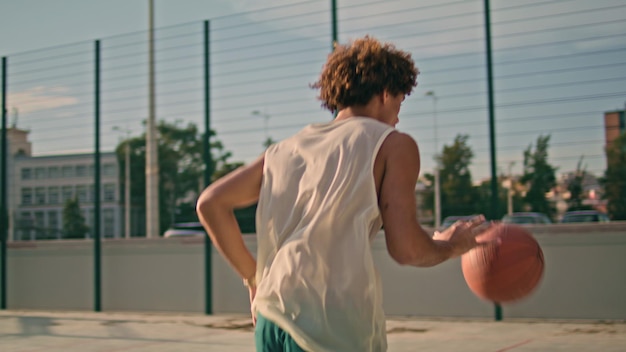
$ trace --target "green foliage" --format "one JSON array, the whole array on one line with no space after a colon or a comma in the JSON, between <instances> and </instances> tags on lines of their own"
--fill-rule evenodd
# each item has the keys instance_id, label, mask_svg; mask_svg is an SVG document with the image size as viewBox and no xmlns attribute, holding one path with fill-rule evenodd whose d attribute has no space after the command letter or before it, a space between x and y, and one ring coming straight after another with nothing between
<instances>
[{"instance_id":1,"label":"green foliage","mask_svg":"<svg viewBox=\"0 0 626 352\"><path fill-rule=\"evenodd\" d=\"M491 180L485 180L479 185L475 187L475 192L476 196L475 203L475 214L491 214L492 210L491 187ZM494 215L492 220L500 219L508 212L508 189L503 187L498 187L498 196L497 213ZM512 197L512 207L513 211L520 211L523 207L523 202L522 198L518 193L514 193ZM501 184L504 179L500 178L497 183Z\"/></svg>"},{"instance_id":2,"label":"green foliage","mask_svg":"<svg viewBox=\"0 0 626 352\"><path fill-rule=\"evenodd\" d=\"M434 215L434 175L430 173L424 173L422 177L424 180L424 184L429 185L423 192L423 201L420 207L425 211L429 212Z\"/></svg>"},{"instance_id":3,"label":"green foliage","mask_svg":"<svg viewBox=\"0 0 626 352\"><path fill-rule=\"evenodd\" d=\"M238 221L239 226L242 233L256 233L256 214L257 204L253 205L245 208L235 210L235 215Z\"/></svg>"},{"instance_id":4,"label":"green foliage","mask_svg":"<svg viewBox=\"0 0 626 352\"><path fill-rule=\"evenodd\" d=\"M527 184L529 188L524 199L525 203L530 206L531 211L544 213L553 219L556 212L555 207L546 199L546 194L556 186L556 180L555 173L557 169L548 163L548 151L550 135L537 137L536 147L534 151L532 149L532 143L524 152L524 173L520 180L523 183Z\"/></svg>"},{"instance_id":5,"label":"green foliage","mask_svg":"<svg viewBox=\"0 0 626 352\"><path fill-rule=\"evenodd\" d=\"M70 199L65 202L63 213L63 228L64 238L85 238L85 234L89 231L89 227L87 226L84 218L81 212L79 203L77 199Z\"/></svg>"},{"instance_id":6,"label":"green foliage","mask_svg":"<svg viewBox=\"0 0 626 352\"><path fill-rule=\"evenodd\" d=\"M626 220L626 133L622 133L619 137L612 142L606 149L607 162L608 164L603 181L605 189L605 197L608 201L608 213L612 220Z\"/></svg>"},{"instance_id":7,"label":"green foliage","mask_svg":"<svg viewBox=\"0 0 626 352\"><path fill-rule=\"evenodd\" d=\"M214 171L212 175L211 180L213 182L222 177L233 171L239 167L244 165L244 163L242 162L238 162L230 163L225 161L221 163L220 163L218 168ZM228 153L228 156L230 156L230 153Z\"/></svg>"},{"instance_id":8,"label":"green foliage","mask_svg":"<svg viewBox=\"0 0 626 352\"><path fill-rule=\"evenodd\" d=\"M591 210L593 207L583 204L584 198L585 200L583 183L584 179L587 174L586 169L582 167L583 157L581 156L577 165L577 168L574 174L573 178L569 183L567 187L570 194L570 198L568 201L568 211L583 210Z\"/></svg>"},{"instance_id":9,"label":"green foliage","mask_svg":"<svg viewBox=\"0 0 626 352\"><path fill-rule=\"evenodd\" d=\"M469 137L468 135L457 135L454 140L451 146L444 145L442 153L438 160L441 166L440 174L441 196L441 213L442 219L451 215L472 215L475 211L475 192L469 167L474 154L467 142Z\"/></svg>"},{"instance_id":10,"label":"green foliage","mask_svg":"<svg viewBox=\"0 0 626 352\"><path fill-rule=\"evenodd\" d=\"M276 143L276 141L274 141L271 137L267 137L265 141L263 143L263 147L267 148L271 145Z\"/></svg>"},{"instance_id":11,"label":"green foliage","mask_svg":"<svg viewBox=\"0 0 626 352\"><path fill-rule=\"evenodd\" d=\"M197 221L194 204L182 200L198 194L204 186L204 173L205 165L203 152L204 148L203 142L204 136L192 122L183 127L180 121L171 122L161 121L157 124L158 138L159 182L159 196L160 232L169 227L172 222L191 221ZM146 134L128 140L131 151L130 161L131 173L131 204L134 208L145 209L145 197L146 179L145 174L146 152ZM222 143L212 137L210 148L213 165L212 182L243 164L244 163L231 163L228 160L233 154L225 151ZM120 143L116 150L120 167L120 180L124 180L125 166L125 143ZM211 130L211 136L215 136L215 132Z\"/></svg>"}]
</instances>

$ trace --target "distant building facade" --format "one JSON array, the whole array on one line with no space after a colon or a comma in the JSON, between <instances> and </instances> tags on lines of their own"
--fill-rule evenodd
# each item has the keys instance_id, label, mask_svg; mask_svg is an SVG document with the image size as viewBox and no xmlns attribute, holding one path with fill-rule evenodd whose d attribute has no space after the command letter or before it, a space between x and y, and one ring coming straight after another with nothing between
<instances>
[{"instance_id":1,"label":"distant building facade","mask_svg":"<svg viewBox=\"0 0 626 352\"><path fill-rule=\"evenodd\" d=\"M13 179L15 187L12 193L12 214L14 226L13 240L58 239L62 237L64 203L71 199L77 199L80 205L82 214L90 230L86 237L93 234L95 189L94 184L94 154L74 154L36 157L19 156L15 158ZM119 237L122 222L120 204L118 199L119 179L117 175L116 157L114 153L101 153L101 236L107 238Z\"/></svg>"},{"instance_id":2,"label":"distant building facade","mask_svg":"<svg viewBox=\"0 0 626 352\"><path fill-rule=\"evenodd\" d=\"M31 144L28 140L28 131L11 128L7 130L8 143L7 174L8 187L9 239L15 241L45 239L63 239L63 211L66 201L74 198L78 200L82 214L90 231L85 234L86 238L93 236L95 215L94 155L90 153L42 156L32 156ZM100 191L101 210L100 233L103 238L115 238L122 236L124 220L123 205L121 201L120 182L117 158L114 152L100 153L100 162L101 187Z\"/></svg>"},{"instance_id":3,"label":"distant building facade","mask_svg":"<svg viewBox=\"0 0 626 352\"><path fill-rule=\"evenodd\" d=\"M616 111L604 112L605 134L605 146L609 145L623 133L626 131L626 118L624 109L621 111Z\"/></svg>"}]
</instances>

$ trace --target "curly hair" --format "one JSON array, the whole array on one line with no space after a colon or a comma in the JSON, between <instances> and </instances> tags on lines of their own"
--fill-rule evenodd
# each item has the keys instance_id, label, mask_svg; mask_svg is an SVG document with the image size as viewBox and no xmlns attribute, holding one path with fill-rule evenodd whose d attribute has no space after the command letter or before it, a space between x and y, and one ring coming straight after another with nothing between
<instances>
[{"instance_id":1,"label":"curly hair","mask_svg":"<svg viewBox=\"0 0 626 352\"><path fill-rule=\"evenodd\" d=\"M415 66L410 53L396 49L394 45L389 43L383 43L369 36L365 36L346 45L336 45L335 50L329 55L318 80L311 87L320 90L318 99L322 101L322 107L332 111L351 106L366 105L375 95L380 94L385 90L394 95L401 94L409 95L417 83L416 79L419 72Z\"/></svg>"}]
</instances>

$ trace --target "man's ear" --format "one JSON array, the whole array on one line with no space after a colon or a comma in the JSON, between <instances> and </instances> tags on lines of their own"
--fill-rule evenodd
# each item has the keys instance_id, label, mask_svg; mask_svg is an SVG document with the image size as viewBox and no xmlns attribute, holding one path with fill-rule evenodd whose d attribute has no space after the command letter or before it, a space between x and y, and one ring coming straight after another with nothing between
<instances>
[{"instance_id":1,"label":"man's ear","mask_svg":"<svg viewBox=\"0 0 626 352\"><path fill-rule=\"evenodd\" d=\"M385 90L380 94L381 98L381 103L385 104L389 102L390 98L392 97L390 93L386 90Z\"/></svg>"}]
</instances>

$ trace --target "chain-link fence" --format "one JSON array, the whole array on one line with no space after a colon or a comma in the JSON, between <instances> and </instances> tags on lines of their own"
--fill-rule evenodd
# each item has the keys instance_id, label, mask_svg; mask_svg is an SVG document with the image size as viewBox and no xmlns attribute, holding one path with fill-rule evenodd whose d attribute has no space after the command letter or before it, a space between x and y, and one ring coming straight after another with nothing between
<instances>
[{"instance_id":1,"label":"chain-link fence","mask_svg":"<svg viewBox=\"0 0 626 352\"><path fill-rule=\"evenodd\" d=\"M160 194L160 232L175 222L193 221L193 202L204 184L201 142L207 118L210 122L213 159L218 176L257 157L269 142L279 141L310 123L332 120L331 114L322 110L309 84L314 82L332 46L332 1L303 1L292 4L210 19L208 37L202 21L155 29L155 118L159 126ZM557 171L557 182L570 180L582 158L588 204L603 206L601 182L607 165L604 149L609 134L604 116L616 111L621 118L623 131L626 67L626 5L622 1L538 0L521 4L502 1L491 1L491 13L496 161L499 183L519 179L524 172L524 151L535 146L540 136L550 136L547 160ZM95 43L90 41L6 56L8 159L7 163L9 236L14 240L73 237L63 232L67 222L82 218L93 234L95 204L94 165L95 136ZM469 166L474 184L491 177L484 2L477 0L436 2L392 1L337 1L337 26L339 43L368 34L411 52L421 72L418 87L403 105L398 128L414 136L422 154L422 175L433 173L435 157L462 135L473 154ZM100 118L99 133L102 162L100 194L103 237L145 236L145 123L149 114L148 32L143 31L100 39ZM78 199L79 211L72 213L66 205L69 199ZM568 200L557 193L551 201L558 205ZM423 182L427 194L432 187L427 178ZM126 152L129 156L130 174L126 173ZM426 195L424 209L432 208Z\"/></svg>"}]
</instances>

